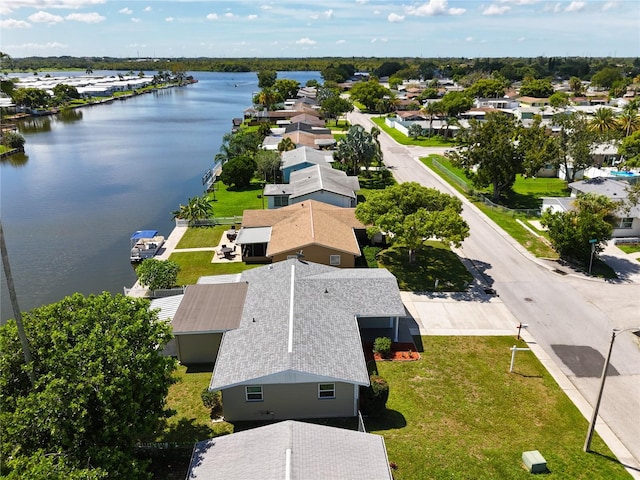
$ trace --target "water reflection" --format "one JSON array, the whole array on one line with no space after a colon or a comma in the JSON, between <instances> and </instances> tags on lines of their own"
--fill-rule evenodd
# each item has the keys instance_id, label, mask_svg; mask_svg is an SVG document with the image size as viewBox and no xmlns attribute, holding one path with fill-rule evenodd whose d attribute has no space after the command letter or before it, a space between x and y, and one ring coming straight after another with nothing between
<instances>
[{"instance_id":1,"label":"water reflection","mask_svg":"<svg viewBox=\"0 0 640 480\"><path fill-rule=\"evenodd\" d=\"M19 132L25 134L30 134L47 132L51 132L51 119L47 115L42 117L33 117L23 120L19 121L17 124Z\"/></svg>"},{"instance_id":2,"label":"water reflection","mask_svg":"<svg viewBox=\"0 0 640 480\"><path fill-rule=\"evenodd\" d=\"M72 123L83 119L83 112L79 109L66 108L61 110L59 114L54 118L64 123Z\"/></svg>"},{"instance_id":3,"label":"water reflection","mask_svg":"<svg viewBox=\"0 0 640 480\"><path fill-rule=\"evenodd\" d=\"M25 166L29 159L29 156L24 153L17 153L0 159L0 164L10 165L14 167L21 167Z\"/></svg>"}]
</instances>

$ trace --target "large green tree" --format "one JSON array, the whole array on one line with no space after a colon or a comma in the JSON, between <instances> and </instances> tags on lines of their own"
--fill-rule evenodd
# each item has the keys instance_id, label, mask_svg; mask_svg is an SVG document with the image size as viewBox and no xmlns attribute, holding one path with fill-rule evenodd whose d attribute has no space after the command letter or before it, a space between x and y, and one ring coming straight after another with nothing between
<instances>
[{"instance_id":1,"label":"large green tree","mask_svg":"<svg viewBox=\"0 0 640 480\"><path fill-rule=\"evenodd\" d=\"M0 408L2 472L12 478L130 479L147 478L145 467L134 455L134 443L156 432L159 420L167 414L165 400L175 366L175 360L161 353L171 337L170 326L158 320L156 311L150 311L148 300L105 293L86 297L77 293L58 302L31 310L22 316L33 357L34 387L29 381L15 322L11 320L0 329Z\"/></svg>"},{"instance_id":2,"label":"large green tree","mask_svg":"<svg viewBox=\"0 0 640 480\"><path fill-rule=\"evenodd\" d=\"M376 111L376 105L386 97L392 97L392 92L388 89L376 81L370 79L369 81L357 83L351 89L350 94L352 99L363 104L368 111Z\"/></svg>"},{"instance_id":3,"label":"large green tree","mask_svg":"<svg viewBox=\"0 0 640 480\"><path fill-rule=\"evenodd\" d=\"M618 149L618 153L620 154L625 166L632 167L636 167L640 166L640 130L628 136L623 139Z\"/></svg>"},{"instance_id":4,"label":"large green tree","mask_svg":"<svg viewBox=\"0 0 640 480\"><path fill-rule=\"evenodd\" d=\"M604 88L611 88L616 81L622 80L622 75L619 69L614 67L605 67L600 70L593 75L591 79L593 85Z\"/></svg>"},{"instance_id":5,"label":"large green tree","mask_svg":"<svg viewBox=\"0 0 640 480\"><path fill-rule=\"evenodd\" d=\"M522 153L516 142L521 128L519 123L513 116L502 113L488 113L484 122L471 120L469 129L463 130L457 138L461 147L449 155L454 164L464 169L465 173L476 187L482 188L491 186L493 200L497 201L503 191L510 189L515 181L516 174L522 172Z\"/></svg>"},{"instance_id":6,"label":"large green tree","mask_svg":"<svg viewBox=\"0 0 640 480\"><path fill-rule=\"evenodd\" d=\"M59 103L63 103L67 102L71 100L80 98L79 92L76 87L69 85L61 83L53 87L53 91L55 98Z\"/></svg>"},{"instance_id":7,"label":"large green tree","mask_svg":"<svg viewBox=\"0 0 640 480\"><path fill-rule=\"evenodd\" d=\"M540 116L535 116L533 123L529 128L520 129L519 147L522 154L522 173L527 176L535 177L541 169L547 165L556 166L561 155L558 142L556 137L552 136L550 131L542 124Z\"/></svg>"},{"instance_id":8,"label":"large green tree","mask_svg":"<svg viewBox=\"0 0 640 480\"><path fill-rule=\"evenodd\" d=\"M619 205L615 202L602 195L588 193L577 197L573 203L574 208L568 211L560 211L554 212L547 210L542 214L541 223L547 229L552 246L562 258L579 262L585 265L590 261L592 252L598 255L604 248L605 242L610 239L613 227L613 215Z\"/></svg>"},{"instance_id":9,"label":"large green tree","mask_svg":"<svg viewBox=\"0 0 640 480\"><path fill-rule=\"evenodd\" d=\"M558 138L559 146L561 154L557 166L563 168L565 173L565 180L572 183L575 179L577 173L593 165L594 162L592 154L593 149L598 140L597 136L593 132L589 130L589 123L587 119L583 114L577 113L562 113L554 116L554 123L560 127L560 132Z\"/></svg>"},{"instance_id":10,"label":"large green tree","mask_svg":"<svg viewBox=\"0 0 640 480\"><path fill-rule=\"evenodd\" d=\"M256 169L264 179L265 183L270 176L272 183L275 184L281 161L280 155L277 151L269 150L260 150L255 154Z\"/></svg>"},{"instance_id":11,"label":"large green tree","mask_svg":"<svg viewBox=\"0 0 640 480\"><path fill-rule=\"evenodd\" d=\"M300 83L294 80L284 78L286 79L277 79L274 84L273 88L279 95L279 96L285 100L288 99L296 98L298 92L300 88Z\"/></svg>"},{"instance_id":12,"label":"large green tree","mask_svg":"<svg viewBox=\"0 0 640 480\"><path fill-rule=\"evenodd\" d=\"M358 204L355 212L356 218L366 225L370 225L367 232L371 235L382 232L390 243L408 247L410 262L415 260L415 252L421 248L426 241L436 239L448 244L459 245L469 234L469 227L461 215L462 203L458 198L421 185L415 182L409 182L388 187L383 190L371 193L365 202Z\"/></svg>"},{"instance_id":13,"label":"large green tree","mask_svg":"<svg viewBox=\"0 0 640 480\"><path fill-rule=\"evenodd\" d=\"M524 81L518 93L522 96L526 96L538 98L543 98L550 97L554 92L553 86L549 80L541 79L528 79Z\"/></svg>"},{"instance_id":14,"label":"large green tree","mask_svg":"<svg viewBox=\"0 0 640 480\"><path fill-rule=\"evenodd\" d=\"M464 91L471 97L492 98L503 98L507 84L504 80L492 78L491 79L483 78L477 81Z\"/></svg>"},{"instance_id":15,"label":"large green tree","mask_svg":"<svg viewBox=\"0 0 640 480\"><path fill-rule=\"evenodd\" d=\"M16 105L32 108L45 108L50 105L51 97L45 90L43 90L36 88L15 88L13 92L12 98Z\"/></svg>"},{"instance_id":16,"label":"large green tree","mask_svg":"<svg viewBox=\"0 0 640 480\"><path fill-rule=\"evenodd\" d=\"M230 187L243 188L249 186L257 167L254 158L247 156L238 156L223 165L222 171L219 179L225 184Z\"/></svg>"},{"instance_id":17,"label":"large green tree","mask_svg":"<svg viewBox=\"0 0 640 480\"><path fill-rule=\"evenodd\" d=\"M160 260L153 258L142 260L142 263L136 268L136 274L141 285L147 286L150 290L167 289L171 288L176 285L176 280L180 269L180 265L170 260Z\"/></svg>"},{"instance_id":18,"label":"large green tree","mask_svg":"<svg viewBox=\"0 0 640 480\"><path fill-rule=\"evenodd\" d=\"M258 71L257 75L258 79L258 86L260 89L269 88L273 87L276 81L277 77L277 72L274 70L270 70L267 69Z\"/></svg>"},{"instance_id":19,"label":"large green tree","mask_svg":"<svg viewBox=\"0 0 640 480\"><path fill-rule=\"evenodd\" d=\"M336 121L336 126L338 123L338 117L348 112L352 112L354 108L352 103L348 99L337 96L333 96L329 98L320 103L321 109L326 118L334 118Z\"/></svg>"}]
</instances>

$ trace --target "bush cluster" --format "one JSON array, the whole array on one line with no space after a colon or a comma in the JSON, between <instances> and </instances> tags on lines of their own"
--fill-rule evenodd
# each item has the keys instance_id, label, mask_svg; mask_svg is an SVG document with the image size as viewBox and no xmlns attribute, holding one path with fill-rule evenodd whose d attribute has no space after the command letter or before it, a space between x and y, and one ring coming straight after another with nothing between
<instances>
[{"instance_id":1,"label":"bush cluster","mask_svg":"<svg viewBox=\"0 0 640 480\"><path fill-rule=\"evenodd\" d=\"M382 357L387 358L391 355L391 350L392 340L388 337L379 337L375 339L373 351L381 355Z\"/></svg>"},{"instance_id":2,"label":"bush cluster","mask_svg":"<svg viewBox=\"0 0 640 480\"><path fill-rule=\"evenodd\" d=\"M374 373L374 374L370 376L370 386L361 388L361 412L365 415L374 417L383 415L386 410L386 405L389 395L389 388L388 384L384 378Z\"/></svg>"}]
</instances>

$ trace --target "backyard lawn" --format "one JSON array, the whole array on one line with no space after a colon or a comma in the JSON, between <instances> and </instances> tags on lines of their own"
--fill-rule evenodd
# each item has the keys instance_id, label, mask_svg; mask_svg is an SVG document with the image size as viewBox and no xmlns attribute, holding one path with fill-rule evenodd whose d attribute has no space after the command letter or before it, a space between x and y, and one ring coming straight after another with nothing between
<instances>
[{"instance_id":1,"label":"backyard lawn","mask_svg":"<svg viewBox=\"0 0 640 480\"><path fill-rule=\"evenodd\" d=\"M205 276L240 273L247 269L254 268L260 265L247 265L242 262L216 263L210 263L215 252L211 251L198 251L194 252L173 252L168 259L179 264L181 269L176 282L177 285L186 285L195 284L200 276Z\"/></svg>"},{"instance_id":2,"label":"backyard lawn","mask_svg":"<svg viewBox=\"0 0 640 480\"><path fill-rule=\"evenodd\" d=\"M205 247L214 247L218 245L223 234L229 227L228 225L217 225L215 226L189 227L175 248L179 249Z\"/></svg>"},{"instance_id":3,"label":"backyard lawn","mask_svg":"<svg viewBox=\"0 0 640 480\"><path fill-rule=\"evenodd\" d=\"M214 217L219 218L242 216L245 209L261 209L266 208L266 203L262 197L263 186L259 183L252 183L250 186L243 189L235 189L229 190L227 186L219 181L215 183L216 191L209 194L209 198L214 199L213 205Z\"/></svg>"}]
</instances>

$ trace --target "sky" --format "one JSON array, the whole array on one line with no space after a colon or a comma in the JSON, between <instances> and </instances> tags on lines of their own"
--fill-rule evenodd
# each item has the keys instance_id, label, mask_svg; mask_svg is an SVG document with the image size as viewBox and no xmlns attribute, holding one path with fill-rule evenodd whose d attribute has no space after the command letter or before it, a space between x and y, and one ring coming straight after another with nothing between
<instances>
[{"instance_id":1,"label":"sky","mask_svg":"<svg viewBox=\"0 0 640 480\"><path fill-rule=\"evenodd\" d=\"M388 0L232 0L191 1L187 0L0 0L0 51L16 58L31 56L100 56L153 58L176 57L425 57L534 57L539 56L640 57L640 0L454 0L400 1Z\"/></svg>"}]
</instances>

